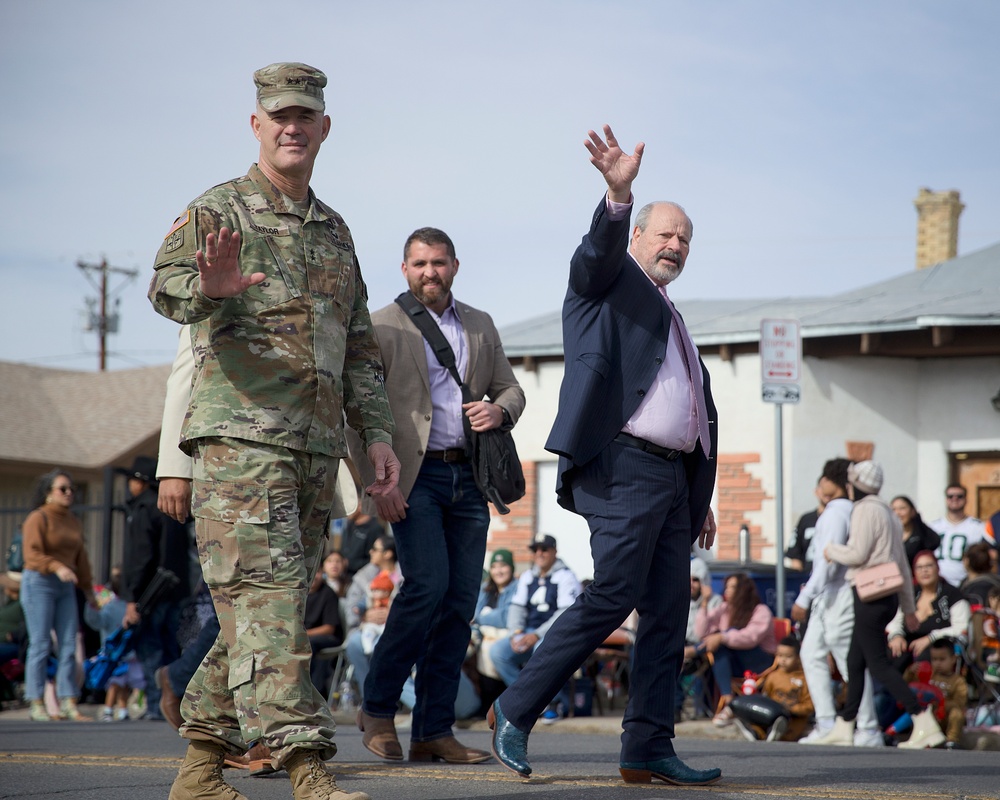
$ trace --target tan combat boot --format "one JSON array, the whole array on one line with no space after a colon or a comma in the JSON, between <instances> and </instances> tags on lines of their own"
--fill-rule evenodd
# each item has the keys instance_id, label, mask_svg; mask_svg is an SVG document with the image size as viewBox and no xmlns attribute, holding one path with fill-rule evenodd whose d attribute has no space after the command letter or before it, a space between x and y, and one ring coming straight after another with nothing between
<instances>
[{"instance_id":1,"label":"tan combat boot","mask_svg":"<svg viewBox=\"0 0 1000 800\"><path fill-rule=\"evenodd\" d=\"M183 763L169 793L169 800L248 800L245 796L224 781L222 774L223 765L226 752L223 746L204 741L190 741Z\"/></svg>"},{"instance_id":2,"label":"tan combat boot","mask_svg":"<svg viewBox=\"0 0 1000 800\"><path fill-rule=\"evenodd\" d=\"M368 794L361 792L346 792L338 788L334 776L326 769L318 752L312 749L296 748L283 765L291 779L294 800L371 800Z\"/></svg>"}]
</instances>

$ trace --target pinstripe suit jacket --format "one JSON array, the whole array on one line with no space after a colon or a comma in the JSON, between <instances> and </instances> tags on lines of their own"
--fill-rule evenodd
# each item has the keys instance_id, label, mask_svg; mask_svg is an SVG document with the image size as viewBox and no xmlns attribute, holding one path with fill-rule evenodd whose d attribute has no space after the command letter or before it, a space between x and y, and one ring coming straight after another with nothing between
<instances>
[{"instance_id":1,"label":"pinstripe suit jacket","mask_svg":"<svg viewBox=\"0 0 1000 800\"><path fill-rule=\"evenodd\" d=\"M613 222L606 216L606 204L603 197L593 217L591 227L571 260L569 286L563 306L563 336L565 367L556 419L545 447L560 456L559 479L557 486L560 504L574 511L571 488L572 468L586 464L611 443L638 407L655 378L665 356L672 314L651 282L626 252L631 228L629 217ZM691 510L692 540L696 539L706 517L715 482L717 445L717 412L712 398L709 374L701 362L711 433L711 458L706 458L700 446L683 458L688 479Z\"/></svg>"}]
</instances>

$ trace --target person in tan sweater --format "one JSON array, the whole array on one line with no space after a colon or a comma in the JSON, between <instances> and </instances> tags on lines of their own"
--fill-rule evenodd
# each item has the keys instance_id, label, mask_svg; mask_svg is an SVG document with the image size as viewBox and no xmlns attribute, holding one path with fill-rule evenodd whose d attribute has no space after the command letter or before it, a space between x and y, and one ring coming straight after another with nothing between
<instances>
[{"instance_id":1,"label":"person in tan sweater","mask_svg":"<svg viewBox=\"0 0 1000 800\"><path fill-rule=\"evenodd\" d=\"M76 586L80 588L90 604L96 607L91 568L83 537L81 521L70 510L74 496L73 481L66 472L56 469L42 476L36 487L32 510L22 525L24 560L21 591L29 638L29 643L25 676L25 695L31 704L30 719L37 721L50 720L43 699L47 661L51 645L51 634L55 632L58 656L56 691L60 706L59 718L77 721L83 719L76 705L78 690L75 680L75 653L79 619L76 598Z\"/></svg>"}]
</instances>

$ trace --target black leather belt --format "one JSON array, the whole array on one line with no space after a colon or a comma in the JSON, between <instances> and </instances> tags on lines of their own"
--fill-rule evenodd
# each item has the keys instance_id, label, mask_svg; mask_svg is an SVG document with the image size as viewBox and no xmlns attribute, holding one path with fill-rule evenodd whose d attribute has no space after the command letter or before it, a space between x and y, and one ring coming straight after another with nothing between
<instances>
[{"instance_id":1,"label":"black leather belt","mask_svg":"<svg viewBox=\"0 0 1000 800\"><path fill-rule=\"evenodd\" d=\"M627 447L635 448L669 461L675 460L682 455L682 451L669 449L640 438L634 437L625 433L618 433L613 440Z\"/></svg>"},{"instance_id":2,"label":"black leather belt","mask_svg":"<svg viewBox=\"0 0 1000 800\"><path fill-rule=\"evenodd\" d=\"M447 463L464 462L467 460L467 455L465 450L461 448L455 448L443 450L428 450L425 454L425 458L437 460L441 460Z\"/></svg>"}]
</instances>

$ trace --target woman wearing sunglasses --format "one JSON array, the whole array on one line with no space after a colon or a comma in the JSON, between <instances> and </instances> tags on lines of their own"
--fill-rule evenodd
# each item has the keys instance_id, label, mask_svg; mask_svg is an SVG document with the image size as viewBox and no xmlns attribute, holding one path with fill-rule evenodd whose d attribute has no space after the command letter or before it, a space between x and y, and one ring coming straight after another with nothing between
<instances>
[{"instance_id":1,"label":"woman wearing sunglasses","mask_svg":"<svg viewBox=\"0 0 1000 800\"><path fill-rule=\"evenodd\" d=\"M57 469L43 475L37 482L31 511L22 526L25 565L23 570L21 594L29 637L29 643L25 676L25 694L31 705L30 716L33 721L49 721L43 697L47 664L52 638L55 632L58 661L56 692L59 702L59 718L76 721L84 719L76 705L77 692L75 655L78 626L76 586L82 590L89 604L96 605L92 584L91 568L85 547L81 520L70 511L74 496L74 486L68 473Z\"/></svg>"}]
</instances>

